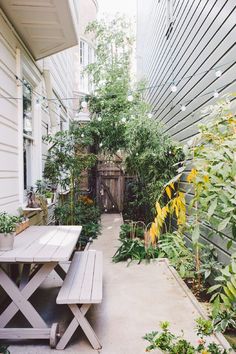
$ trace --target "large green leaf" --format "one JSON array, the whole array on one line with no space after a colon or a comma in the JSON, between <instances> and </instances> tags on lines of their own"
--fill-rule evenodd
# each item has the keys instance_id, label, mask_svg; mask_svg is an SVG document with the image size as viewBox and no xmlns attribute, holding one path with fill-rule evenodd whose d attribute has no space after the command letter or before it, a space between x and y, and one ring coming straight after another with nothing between
<instances>
[{"instance_id":1,"label":"large green leaf","mask_svg":"<svg viewBox=\"0 0 236 354\"><path fill-rule=\"evenodd\" d=\"M199 224L196 224L193 231L192 236L192 240L193 244L197 244L199 242L200 234L200 229Z\"/></svg>"},{"instance_id":2,"label":"large green leaf","mask_svg":"<svg viewBox=\"0 0 236 354\"><path fill-rule=\"evenodd\" d=\"M232 217L229 217L225 219L219 223L218 227L218 231L220 231L224 230L229 223L231 218Z\"/></svg>"},{"instance_id":3,"label":"large green leaf","mask_svg":"<svg viewBox=\"0 0 236 354\"><path fill-rule=\"evenodd\" d=\"M213 215L215 210L217 206L217 202L218 200L216 197L211 203L210 205L207 213L209 218Z\"/></svg>"}]
</instances>

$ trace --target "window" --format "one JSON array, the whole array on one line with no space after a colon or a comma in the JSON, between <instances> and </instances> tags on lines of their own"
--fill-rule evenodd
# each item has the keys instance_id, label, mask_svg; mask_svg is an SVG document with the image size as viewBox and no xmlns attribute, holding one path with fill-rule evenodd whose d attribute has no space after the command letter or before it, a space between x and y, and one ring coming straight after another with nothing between
<instances>
[{"instance_id":1,"label":"window","mask_svg":"<svg viewBox=\"0 0 236 354\"><path fill-rule=\"evenodd\" d=\"M80 91L85 92L90 92L93 88L93 84L90 76L84 71L87 65L93 63L94 61L94 51L93 47L83 40L80 40L80 66L81 64L80 73Z\"/></svg>"},{"instance_id":2,"label":"window","mask_svg":"<svg viewBox=\"0 0 236 354\"><path fill-rule=\"evenodd\" d=\"M25 80L22 81L24 82L23 89L23 170L24 190L27 190L32 184L32 173L31 169L32 153L33 134L32 103L32 89L29 83Z\"/></svg>"},{"instance_id":3,"label":"window","mask_svg":"<svg viewBox=\"0 0 236 354\"><path fill-rule=\"evenodd\" d=\"M80 43L80 63L83 67L85 64L85 42L81 40Z\"/></svg>"},{"instance_id":4,"label":"window","mask_svg":"<svg viewBox=\"0 0 236 354\"><path fill-rule=\"evenodd\" d=\"M167 39L168 39L172 31L173 27L174 20L173 17L173 0L166 0L166 24L167 22L166 29L167 27L166 35Z\"/></svg>"}]
</instances>

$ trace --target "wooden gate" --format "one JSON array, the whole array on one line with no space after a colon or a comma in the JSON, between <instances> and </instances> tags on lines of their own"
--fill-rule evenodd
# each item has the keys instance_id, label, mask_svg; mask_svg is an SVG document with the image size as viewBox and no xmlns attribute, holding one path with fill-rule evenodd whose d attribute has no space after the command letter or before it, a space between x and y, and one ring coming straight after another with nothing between
<instances>
[{"instance_id":1,"label":"wooden gate","mask_svg":"<svg viewBox=\"0 0 236 354\"><path fill-rule=\"evenodd\" d=\"M110 213L117 212L122 212L123 208L124 183L124 177L123 172L120 167L122 160L116 158L111 161L101 160L98 165L97 186L97 196L99 205L102 211Z\"/></svg>"}]
</instances>

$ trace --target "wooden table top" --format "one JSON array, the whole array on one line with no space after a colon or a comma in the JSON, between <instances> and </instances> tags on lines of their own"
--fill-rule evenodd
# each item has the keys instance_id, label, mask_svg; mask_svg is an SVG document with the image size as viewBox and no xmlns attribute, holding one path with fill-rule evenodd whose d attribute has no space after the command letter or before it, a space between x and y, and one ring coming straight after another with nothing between
<instances>
[{"instance_id":1,"label":"wooden table top","mask_svg":"<svg viewBox=\"0 0 236 354\"><path fill-rule=\"evenodd\" d=\"M57 262L68 261L74 249L80 235L82 228L81 226L31 226L15 237L13 250L9 251L0 251L0 263L38 263Z\"/></svg>"}]
</instances>

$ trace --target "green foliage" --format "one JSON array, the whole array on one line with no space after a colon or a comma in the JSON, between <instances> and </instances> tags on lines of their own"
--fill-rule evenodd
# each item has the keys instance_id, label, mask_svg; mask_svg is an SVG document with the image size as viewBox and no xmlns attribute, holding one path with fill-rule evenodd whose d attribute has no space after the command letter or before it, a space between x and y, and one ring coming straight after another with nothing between
<instances>
[{"instance_id":1,"label":"green foliage","mask_svg":"<svg viewBox=\"0 0 236 354\"><path fill-rule=\"evenodd\" d=\"M109 154L115 154L118 150L122 150L125 161L124 166L126 173L135 176L131 190L131 194L126 198L124 214L125 218L135 220L143 220L146 224L152 220L152 212L155 201L164 183L168 181L176 172L176 164L183 156L178 148L163 132L161 127L156 120L148 118L150 107L142 98L144 83L140 83L132 88L131 83L130 70L133 39L130 29L130 25L123 17L118 17L111 21L94 21L88 27L88 31L94 34L97 41L96 62L88 66L87 70L95 82L96 90L93 95L87 97L92 118L91 122L87 126L87 134L93 137L94 145L94 151ZM134 99L130 102L126 99L131 92Z\"/></svg>"},{"instance_id":2,"label":"green foliage","mask_svg":"<svg viewBox=\"0 0 236 354\"><path fill-rule=\"evenodd\" d=\"M195 267L194 257L192 252L193 251L187 248L186 243L182 235L177 232L172 233L167 233L162 235L158 242L158 247L160 251L159 257L165 257L169 259L170 263L179 273L182 278L189 278L194 277Z\"/></svg>"},{"instance_id":3,"label":"green foliage","mask_svg":"<svg viewBox=\"0 0 236 354\"><path fill-rule=\"evenodd\" d=\"M130 187L130 196L124 211L125 215L135 220L140 219L148 223L153 219L155 202L162 193L163 187L177 172L178 164L184 157L181 148L171 140L168 136L163 133L162 128L156 120L148 118L147 114L136 115L136 118L128 122L126 133L127 144L126 171L131 175L137 176Z\"/></svg>"},{"instance_id":4,"label":"green foliage","mask_svg":"<svg viewBox=\"0 0 236 354\"><path fill-rule=\"evenodd\" d=\"M62 191L70 189L70 216L66 213L67 216L69 216L67 221L62 220L64 223L73 225L76 221L76 213L75 206L79 193L79 185L82 173L92 167L96 162L96 156L86 151L87 145L92 142L91 138L88 136L84 137L84 127L79 125L75 127L72 125L69 131L58 132L53 136L48 136L44 139L51 144L45 165L44 172L44 178L48 179L53 185L62 187ZM64 208L68 210L68 204Z\"/></svg>"},{"instance_id":5,"label":"green foliage","mask_svg":"<svg viewBox=\"0 0 236 354\"><path fill-rule=\"evenodd\" d=\"M207 336L211 336L209 335L213 334L214 329L211 321L209 320L204 319L201 317L197 319L196 320L196 331L198 336L202 337Z\"/></svg>"},{"instance_id":6,"label":"green foliage","mask_svg":"<svg viewBox=\"0 0 236 354\"><path fill-rule=\"evenodd\" d=\"M49 152L45 165L44 172L44 177L54 184L59 185L64 189L71 187L71 183L73 183L73 188L77 182L77 185L81 175L81 173L95 164L96 160L96 156L92 154L87 153L86 150L87 145L92 142L91 138L81 138L84 128L79 126L75 128L73 127L68 131L58 132L53 136L48 136L43 139L50 143Z\"/></svg>"},{"instance_id":7,"label":"green foliage","mask_svg":"<svg viewBox=\"0 0 236 354\"><path fill-rule=\"evenodd\" d=\"M222 268L222 264L218 261L218 256L215 247L211 245L206 244L206 245L201 244L201 250L202 248L201 255L201 261L199 273L201 274L204 284L208 284L206 283L211 279L209 278L214 279L219 275Z\"/></svg>"},{"instance_id":8,"label":"green foliage","mask_svg":"<svg viewBox=\"0 0 236 354\"><path fill-rule=\"evenodd\" d=\"M154 258L157 258L159 253L158 249L156 247L149 245L151 246L145 247L145 245L144 240L137 238L132 239L128 238L122 238L121 240L120 238L121 245L116 252L112 259L115 263L128 260L131 262L132 261L138 261L140 264L142 260L146 260L148 261Z\"/></svg>"},{"instance_id":9,"label":"green foliage","mask_svg":"<svg viewBox=\"0 0 236 354\"><path fill-rule=\"evenodd\" d=\"M213 293L212 298L211 296L211 301L213 301L213 317L216 318L218 314L222 312L222 309L234 313L234 317L236 318L236 260L236 255L234 254L231 259L231 263L223 268L220 275L215 280L216 284L211 287L208 291L208 293Z\"/></svg>"},{"instance_id":10,"label":"green foliage","mask_svg":"<svg viewBox=\"0 0 236 354\"><path fill-rule=\"evenodd\" d=\"M88 98L90 111L94 117L88 128L93 136L96 145L98 146L102 143L101 150L106 151L112 154L125 147L125 131L126 129L124 119L128 120L132 113L133 104L129 103L127 100L128 93L130 89L130 75L131 57L133 40L131 30L131 25L122 17L118 17L111 21L95 21L89 24L87 28L87 32L91 33L95 36L97 44L96 51L96 62L91 64L86 69L93 79L96 89L95 94Z\"/></svg>"},{"instance_id":11,"label":"green foliage","mask_svg":"<svg viewBox=\"0 0 236 354\"><path fill-rule=\"evenodd\" d=\"M228 329L236 328L236 319L235 312L232 311L228 309L224 309L226 310L221 310L217 312L216 316L213 318L213 322L214 330L217 332L221 332L223 333Z\"/></svg>"},{"instance_id":12,"label":"green foliage","mask_svg":"<svg viewBox=\"0 0 236 354\"><path fill-rule=\"evenodd\" d=\"M78 201L75 206L75 211L73 221L75 225L82 225L82 231L80 236L79 243L84 247L90 238L96 238L99 234L101 227L100 222L100 212L98 208L90 198L86 197L80 197ZM62 225L66 225L71 224L70 203L64 203L61 205L57 205L55 209L55 216L57 221Z\"/></svg>"},{"instance_id":13,"label":"green foliage","mask_svg":"<svg viewBox=\"0 0 236 354\"><path fill-rule=\"evenodd\" d=\"M212 343L206 344L204 337L212 333L212 326L210 321L201 318L197 320L197 335L200 337L197 346L192 345L191 343L183 338L183 333L181 337L174 334L169 330L169 326L170 326L168 322L162 322L160 325L162 332L157 332L159 331L149 333L144 336L144 339L148 341L150 344L146 349L147 352L158 349L162 351L160 352L171 354L195 354L199 353L214 354L226 354L230 352L230 350L226 350L216 343Z\"/></svg>"},{"instance_id":14,"label":"green foliage","mask_svg":"<svg viewBox=\"0 0 236 354\"><path fill-rule=\"evenodd\" d=\"M236 235L236 201L235 177L236 175L236 162L235 158L236 154L236 120L234 114L230 111L234 108L227 100L218 103L216 106L212 106L206 109L204 113L208 114L207 121L200 125L200 133L194 138L190 147L185 149L188 158L193 158L193 168L188 178L189 182L192 182L194 186L194 197L191 204L194 207L191 212L192 218L192 222L193 236L196 232L195 242L199 240L200 233L195 231L198 226L199 220L203 220L208 223L215 229L215 234L223 236L222 232L227 228L232 229L234 238ZM187 168L190 164L186 163ZM228 246L231 247L231 241Z\"/></svg>"},{"instance_id":15,"label":"green foliage","mask_svg":"<svg viewBox=\"0 0 236 354\"><path fill-rule=\"evenodd\" d=\"M5 212L1 212L3 213L0 213L0 233L9 234L7 233L12 233L15 231L16 225L19 221L20 223L20 219L19 217L10 215Z\"/></svg>"},{"instance_id":16,"label":"green foliage","mask_svg":"<svg viewBox=\"0 0 236 354\"><path fill-rule=\"evenodd\" d=\"M134 237L143 239L144 237L144 228L132 222L128 223L124 223L123 225L121 225L119 237L121 238L119 239L130 238L134 238Z\"/></svg>"},{"instance_id":17,"label":"green foliage","mask_svg":"<svg viewBox=\"0 0 236 354\"><path fill-rule=\"evenodd\" d=\"M36 189L36 193L41 194L45 194L48 189L47 186L47 182L44 180L38 179L35 183Z\"/></svg>"}]
</instances>

